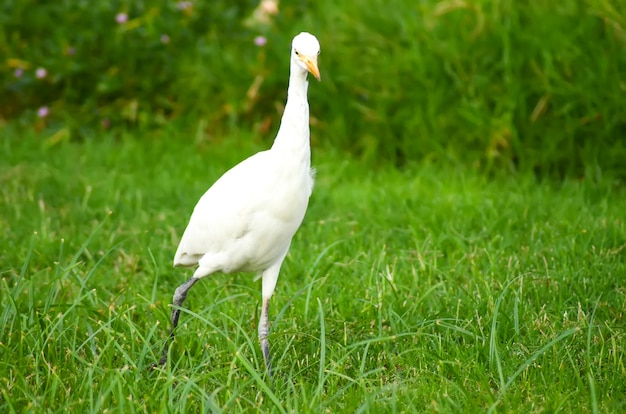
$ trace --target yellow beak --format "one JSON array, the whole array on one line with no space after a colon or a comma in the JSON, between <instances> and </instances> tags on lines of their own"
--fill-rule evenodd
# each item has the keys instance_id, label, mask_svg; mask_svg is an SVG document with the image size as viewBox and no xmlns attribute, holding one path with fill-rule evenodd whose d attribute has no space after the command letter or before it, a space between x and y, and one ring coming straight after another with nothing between
<instances>
[{"instance_id":1,"label":"yellow beak","mask_svg":"<svg viewBox=\"0 0 626 414\"><path fill-rule=\"evenodd\" d=\"M318 66L317 60L317 56L303 56L301 59L305 64L309 72L319 81L321 81L321 78Z\"/></svg>"}]
</instances>

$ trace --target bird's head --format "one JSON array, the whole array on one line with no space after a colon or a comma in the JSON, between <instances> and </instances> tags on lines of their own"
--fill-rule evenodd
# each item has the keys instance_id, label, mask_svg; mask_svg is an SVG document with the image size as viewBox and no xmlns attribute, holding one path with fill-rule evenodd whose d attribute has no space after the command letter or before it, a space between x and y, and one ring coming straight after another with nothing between
<instances>
[{"instance_id":1,"label":"bird's head","mask_svg":"<svg viewBox=\"0 0 626 414\"><path fill-rule=\"evenodd\" d=\"M292 58L297 64L300 67L304 70L310 72L319 81L321 80L317 59L320 52L320 44L316 37L306 32L302 32L295 37L292 42Z\"/></svg>"}]
</instances>

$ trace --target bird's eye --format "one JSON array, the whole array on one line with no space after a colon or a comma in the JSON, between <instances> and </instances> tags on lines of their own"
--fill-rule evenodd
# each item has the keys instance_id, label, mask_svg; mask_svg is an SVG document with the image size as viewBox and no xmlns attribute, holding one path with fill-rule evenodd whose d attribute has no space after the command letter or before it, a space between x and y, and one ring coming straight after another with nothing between
<instances>
[{"instance_id":1,"label":"bird's eye","mask_svg":"<svg viewBox=\"0 0 626 414\"><path fill-rule=\"evenodd\" d=\"M298 57L300 54L298 50L295 50L295 53Z\"/></svg>"}]
</instances>

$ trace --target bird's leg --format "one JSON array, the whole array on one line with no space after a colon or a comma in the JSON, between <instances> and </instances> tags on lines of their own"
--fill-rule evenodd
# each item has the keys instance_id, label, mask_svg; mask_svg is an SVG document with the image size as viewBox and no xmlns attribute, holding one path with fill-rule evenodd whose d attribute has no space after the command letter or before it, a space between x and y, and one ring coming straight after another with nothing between
<instances>
[{"instance_id":1,"label":"bird's leg","mask_svg":"<svg viewBox=\"0 0 626 414\"><path fill-rule=\"evenodd\" d=\"M258 335L263 356L267 371L271 377L271 367L270 350L270 346L268 338L269 329L268 314L269 309L270 297L263 297L263 301L262 306L260 319L258 329Z\"/></svg>"},{"instance_id":2,"label":"bird's leg","mask_svg":"<svg viewBox=\"0 0 626 414\"><path fill-rule=\"evenodd\" d=\"M274 292L279 274L280 268L287 251L286 250L282 257L262 273L262 306L258 330L258 334L261 348L268 375L272 375L271 369L270 346L268 338L269 330L269 325L268 316L270 300Z\"/></svg>"},{"instance_id":3,"label":"bird's leg","mask_svg":"<svg viewBox=\"0 0 626 414\"><path fill-rule=\"evenodd\" d=\"M169 334L163 349L161 358L158 365L166 365L169 346L174 337L174 331L177 327L182 305L186 298L189 289L200 279L193 277L181 285L176 289L173 298L171 321L172 325L169 330Z\"/></svg>"}]
</instances>

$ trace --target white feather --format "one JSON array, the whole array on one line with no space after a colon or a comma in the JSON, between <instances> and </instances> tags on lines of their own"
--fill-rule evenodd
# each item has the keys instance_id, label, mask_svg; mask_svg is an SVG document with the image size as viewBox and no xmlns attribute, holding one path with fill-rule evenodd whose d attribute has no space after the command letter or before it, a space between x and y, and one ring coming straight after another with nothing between
<instances>
[{"instance_id":1,"label":"white feather","mask_svg":"<svg viewBox=\"0 0 626 414\"><path fill-rule=\"evenodd\" d=\"M313 187L313 178L310 166L309 115L306 74L310 69L306 64L306 58L315 63L314 76L319 77L317 70L317 55L319 51L319 44L314 36L304 32L294 38L292 45L291 66L288 97L280 128L272 148L249 157L228 171L212 185L197 203L175 254L174 266L199 266L193 277L200 278L218 271L226 273L237 272L263 272L271 268L276 268L273 277L277 279L279 267L289 248L293 235L302 223Z\"/></svg>"}]
</instances>

